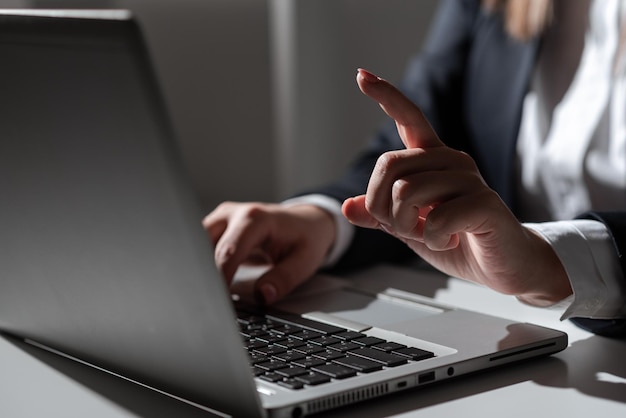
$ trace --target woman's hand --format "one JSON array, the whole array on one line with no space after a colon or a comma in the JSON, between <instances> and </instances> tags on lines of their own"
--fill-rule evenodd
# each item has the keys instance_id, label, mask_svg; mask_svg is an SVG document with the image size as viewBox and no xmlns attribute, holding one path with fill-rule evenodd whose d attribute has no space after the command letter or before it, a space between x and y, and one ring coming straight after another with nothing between
<instances>
[{"instance_id":1,"label":"woman's hand","mask_svg":"<svg viewBox=\"0 0 626 418\"><path fill-rule=\"evenodd\" d=\"M363 227L381 229L403 241L422 258L447 274L484 284L502 293L515 295L526 302L538 305L549 305L566 297L572 292L565 272L555 253L546 241L521 225L495 192L486 185L473 161L467 154L447 147L439 139L419 109L392 85L364 70L358 70L357 82L363 93L377 101L385 112L394 119L406 149L383 154L379 159L371 176L366 194L348 199L343 204L344 215L354 224Z\"/></svg>"},{"instance_id":2,"label":"woman's hand","mask_svg":"<svg viewBox=\"0 0 626 418\"><path fill-rule=\"evenodd\" d=\"M203 225L215 246L215 262L229 285L238 269L243 264L268 265L269 269L255 282L255 292L263 303L270 304L285 296L296 287L312 276L322 263L334 242L335 232L335 224L330 214L324 210L312 205L293 205L287 206L275 204L224 202L203 219Z\"/></svg>"}]
</instances>

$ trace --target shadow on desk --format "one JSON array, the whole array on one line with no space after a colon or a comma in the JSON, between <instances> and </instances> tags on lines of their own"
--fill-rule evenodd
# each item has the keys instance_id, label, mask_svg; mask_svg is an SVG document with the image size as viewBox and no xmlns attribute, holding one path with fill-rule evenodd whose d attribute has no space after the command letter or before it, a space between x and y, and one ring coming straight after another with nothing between
<instances>
[{"instance_id":1,"label":"shadow on desk","mask_svg":"<svg viewBox=\"0 0 626 418\"><path fill-rule=\"evenodd\" d=\"M533 382L542 386L575 390L585 395L619 402L626 403L626 363L622 362L626 347L626 340L615 340L592 336L588 339L575 342L566 350L556 355L532 360L466 376L374 400L357 405L343 408L326 415L335 417L381 417L415 411L431 406L526 382ZM205 417L213 415L181 402L119 378L29 345L17 339L3 335L6 339L26 353L137 416L162 417Z\"/></svg>"},{"instance_id":2,"label":"shadow on desk","mask_svg":"<svg viewBox=\"0 0 626 418\"><path fill-rule=\"evenodd\" d=\"M215 416L207 412L139 385L126 380L28 344L16 338L0 332L0 336L37 360L52 368L92 391L133 414L143 417L168 418L174 417L189 418L205 418ZM55 416L55 411L51 411L51 416Z\"/></svg>"},{"instance_id":3,"label":"shadow on desk","mask_svg":"<svg viewBox=\"0 0 626 418\"><path fill-rule=\"evenodd\" d=\"M556 356L561 363L550 374L534 379L538 384L554 387L574 389L583 394L590 396L619 402L626 403L626 364L623 359L626 354L626 338L620 339L611 339L597 336L593 336L585 340L576 341L564 351Z\"/></svg>"},{"instance_id":4,"label":"shadow on desk","mask_svg":"<svg viewBox=\"0 0 626 418\"><path fill-rule=\"evenodd\" d=\"M626 339L610 339L591 335L588 339L575 342L563 352L552 356L529 360L461 377L445 382L436 383L430 386L389 396L382 401L372 400L356 407L347 407L336 411L328 417L381 417L419 410L435 405L526 382L530 382L547 387L573 389L584 395L626 404L626 364L622 361L626 350ZM535 399L528 399L529 403L534 403ZM485 411L491 406L485 405Z\"/></svg>"}]
</instances>

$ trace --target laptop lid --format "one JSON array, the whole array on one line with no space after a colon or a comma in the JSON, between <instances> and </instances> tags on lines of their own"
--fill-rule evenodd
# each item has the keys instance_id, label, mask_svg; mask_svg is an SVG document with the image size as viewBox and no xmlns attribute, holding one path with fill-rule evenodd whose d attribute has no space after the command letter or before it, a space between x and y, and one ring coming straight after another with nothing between
<instances>
[{"instance_id":1,"label":"laptop lid","mask_svg":"<svg viewBox=\"0 0 626 418\"><path fill-rule=\"evenodd\" d=\"M2 225L0 235L0 329L25 337L132 379L192 401L237 416L258 416L261 410L245 353L241 348L241 338L234 327L230 297L212 262L212 250L200 224L202 216L185 175L172 130L137 23L127 11L27 11L5 10L0 13L0 188ZM215 345L216 334L222 341Z\"/></svg>"}]
</instances>

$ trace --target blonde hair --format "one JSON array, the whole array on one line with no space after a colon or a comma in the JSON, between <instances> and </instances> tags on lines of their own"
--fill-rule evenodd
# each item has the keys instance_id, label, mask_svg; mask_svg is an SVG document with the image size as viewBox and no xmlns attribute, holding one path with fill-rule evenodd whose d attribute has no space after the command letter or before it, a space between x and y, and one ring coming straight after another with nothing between
<instances>
[{"instance_id":1,"label":"blonde hair","mask_svg":"<svg viewBox=\"0 0 626 418\"><path fill-rule=\"evenodd\" d=\"M541 34L545 28L549 25L552 19L553 9L553 0L482 0L483 5L489 12L500 12L504 13L505 28L508 34L517 40L525 41Z\"/></svg>"},{"instance_id":2,"label":"blonde hair","mask_svg":"<svg viewBox=\"0 0 626 418\"><path fill-rule=\"evenodd\" d=\"M482 0L482 4L485 9L490 12L500 12L504 14L505 29L509 35L518 40L522 41L526 41L541 34L550 24L553 18L553 0ZM618 74L619 72L626 71L626 21L620 22L620 31L618 43L618 47L613 66L613 73Z\"/></svg>"}]
</instances>

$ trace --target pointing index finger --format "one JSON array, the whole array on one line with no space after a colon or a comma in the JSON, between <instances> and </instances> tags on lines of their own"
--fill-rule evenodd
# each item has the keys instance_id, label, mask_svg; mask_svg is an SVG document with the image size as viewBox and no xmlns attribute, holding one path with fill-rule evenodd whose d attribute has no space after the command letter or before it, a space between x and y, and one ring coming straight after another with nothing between
<instances>
[{"instance_id":1,"label":"pointing index finger","mask_svg":"<svg viewBox=\"0 0 626 418\"><path fill-rule=\"evenodd\" d=\"M445 145L440 140L419 108L390 83L366 70L359 68L357 71L357 83L361 91L366 95L379 103L379 104L388 116L395 120L399 134L404 144L408 148L427 148Z\"/></svg>"}]
</instances>

